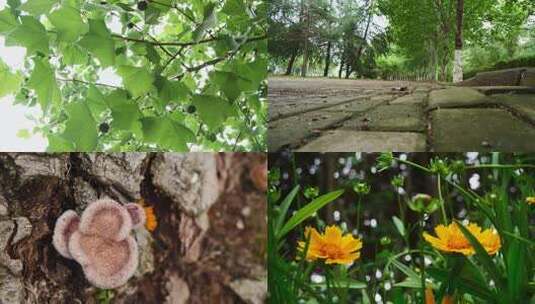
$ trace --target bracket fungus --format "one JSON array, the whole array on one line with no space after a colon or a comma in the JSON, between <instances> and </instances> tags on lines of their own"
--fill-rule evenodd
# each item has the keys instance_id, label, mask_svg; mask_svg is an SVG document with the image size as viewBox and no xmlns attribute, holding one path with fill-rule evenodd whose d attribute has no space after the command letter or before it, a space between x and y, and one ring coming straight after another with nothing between
<instances>
[{"instance_id":1,"label":"bracket fungus","mask_svg":"<svg viewBox=\"0 0 535 304\"><path fill-rule=\"evenodd\" d=\"M53 237L53 245L62 256L76 260L82 267L86 277L96 287L107 289L115 288L126 283L134 273L138 265L138 244L131 235L132 229L143 227L145 220L145 211L140 205L132 203L123 205L110 199L100 199L88 205L80 217L74 210L67 210L57 219Z\"/></svg>"}]
</instances>

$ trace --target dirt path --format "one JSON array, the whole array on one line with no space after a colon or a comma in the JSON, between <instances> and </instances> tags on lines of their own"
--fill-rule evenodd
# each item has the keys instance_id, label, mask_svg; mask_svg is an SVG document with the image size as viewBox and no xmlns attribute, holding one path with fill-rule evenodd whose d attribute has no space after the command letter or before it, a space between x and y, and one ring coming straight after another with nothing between
<instances>
[{"instance_id":1,"label":"dirt path","mask_svg":"<svg viewBox=\"0 0 535 304\"><path fill-rule=\"evenodd\" d=\"M306 79L282 77L271 77L269 81L269 127L268 144L270 152L289 148L304 151L344 152L349 151L435 151L439 152L460 151L535 151L535 88L516 86L456 87L426 82L363 80L346 80L315 78Z\"/></svg>"}]
</instances>

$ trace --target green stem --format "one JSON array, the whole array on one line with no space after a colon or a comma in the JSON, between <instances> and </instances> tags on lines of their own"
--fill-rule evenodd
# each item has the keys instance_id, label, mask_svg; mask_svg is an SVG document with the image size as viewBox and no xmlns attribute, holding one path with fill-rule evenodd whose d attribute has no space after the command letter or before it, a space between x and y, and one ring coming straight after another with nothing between
<instances>
[{"instance_id":1,"label":"green stem","mask_svg":"<svg viewBox=\"0 0 535 304\"><path fill-rule=\"evenodd\" d=\"M420 240L420 248L421 266L420 264L421 270L421 275L422 295L422 303L425 304L425 263L424 246L422 241ZM419 236L421 237L423 234L423 213L419 213L420 215L420 220L418 224L419 226Z\"/></svg>"},{"instance_id":2,"label":"green stem","mask_svg":"<svg viewBox=\"0 0 535 304\"><path fill-rule=\"evenodd\" d=\"M448 224L445 209L445 202L442 195L441 176L440 174L437 174L437 182L438 194L440 202L441 209L443 220L444 225L446 225Z\"/></svg>"},{"instance_id":3,"label":"green stem","mask_svg":"<svg viewBox=\"0 0 535 304\"><path fill-rule=\"evenodd\" d=\"M393 158L396 160L401 163L403 163L414 167L424 171L428 173L433 173L429 169L425 167L410 161L406 160L402 160L398 158Z\"/></svg>"},{"instance_id":4,"label":"green stem","mask_svg":"<svg viewBox=\"0 0 535 304\"><path fill-rule=\"evenodd\" d=\"M359 234L360 232L360 221L361 205L361 197L359 194L358 198L357 207L357 220L356 227Z\"/></svg>"},{"instance_id":5,"label":"green stem","mask_svg":"<svg viewBox=\"0 0 535 304\"><path fill-rule=\"evenodd\" d=\"M510 165L490 164L480 164L482 165L467 166L466 169L479 169L484 168L503 169L510 169L529 168L535 168L535 165L527 164Z\"/></svg>"}]
</instances>

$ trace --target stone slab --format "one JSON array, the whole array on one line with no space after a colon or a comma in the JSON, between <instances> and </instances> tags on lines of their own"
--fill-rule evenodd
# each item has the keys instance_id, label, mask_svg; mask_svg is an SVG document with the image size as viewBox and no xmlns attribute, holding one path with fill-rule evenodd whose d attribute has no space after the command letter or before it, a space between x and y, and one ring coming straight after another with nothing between
<instances>
[{"instance_id":1,"label":"stone slab","mask_svg":"<svg viewBox=\"0 0 535 304\"><path fill-rule=\"evenodd\" d=\"M327 128L338 123L343 120L348 118L350 114L341 112L337 113L330 113L323 111L315 111L301 114L302 115L289 117L268 123L268 137L267 139L269 151L276 151L286 146L293 147L300 145L304 142L304 139L317 133L319 134L319 130Z\"/></svg>"},{"instance_id":2,"label":"stone slab","mask_svg":"<svg viewBox=\"0 0 535 304\"><path fill-rule=\"evenodd\" d=\"M404 132L408 131L419 132L423 132L426 126L423 109L417 105L398 104L396 105L387 105L379 106L364 114L347 121L343 124L343 128L354 130L377 131L399 131Z\"/></svg>"},{"instance_id":3,"label":"stone slab","mask_svg":"<svg viewBox=\"0 0 535 304\"><path fill-rule=\"evenodd\" d=\"M466 80L458 85L465 86L515 86L519 85L521 78L522 73L525 72L526 68L514 68L512 69L508 69L495 71L483 72L479 73L474 77L470 79Z\"/></svg>"},{"instance_id":4,"label":"stone slab","mask_svg":"<svg viewBox=\"0 0 535 304\"><path fill-rule=\"evenodd\" d=\"M462 87L453 87L440 90L432 91L429 96L428 110L439 108L469 107L484 105L489 103L490 99L486 96L475 89Z\"/></svg>"},{"instance_id":5,"label":"stone slab","mask_svg":"<svg viewBox=\"0 0 535 304\"><path fill-rule=\"evenodd\" d=\"M432 132L432 151L439 152L479 151L522 152L535 151L535 128L529 124L520 120L505 110L501 109L440 109L432 112L431 116Z\"/></svg>"},{"instance_id":6,"label":"stone slab","mask_svg":"<svg viewBox=\"0 0 535 304\"><path fill-rule=\"evenodd\" d=\"M347 103L356 100L362 100L370 97L368 95L364 95L360 96L355 96L351 97L343 96L332 96L324 98L319 98L315 97L311 98L305 96L297 100L285 103L274 105L276 104L270 104L269 111L269 119L274 120L301 114L307 112L322 109Z\"/></svg>"},{"instance_id":7,"label":"stone slab","mask_svg":"<svg viewBox=\"0 0 535 304\"><path fill-rule=\"evenodd\" d=\"M482 87L473 87L473 88L486 95L505 94L535 94L535 87L523 86L486 86Z\"/></svg>"},{"instance_id":8,"label":"stone slab","mask_svg":"<svg viewBox=\"0 0 535 304\"><path fill-rule=\"evenodd\" d=\"M495 95L494 97L498 102L506 107L511 109L520 116L521 116L528 120L535 125L535 94L531 95Z\"/></svg>"},{"instance_id":9,"label":"stone slab","mask_svg":"<svg viewBox=\"0 0 535 304\"><path fill-rule=\"evenodd\" d=\"M527 69L522 73L519 85L522 86L524 86L535 87L535 68L530 68L532 69Z\"/></svg>"},{"instance_id":10,"label":"stone slab","mask_svg":"<svg viewBox=\"0 0 535 304\"><path fill-rule=\"evenodd\" d=\"M390 104L412 104L423 105L426 101L427 93L414 93L412 94L406 95L398 98L390 102Z\"/></svg>"},{"instance_id":11,"label":"stone slab","mask_svg":"<svg viewBox=\"0 0 535 304\"><path fill-rule=\"evenodd\" d=\"M422 134L418 133L398 132L367 132L344 130L335 130L322 133L322 136L314 140L297 150L299 152L384 152L388 151L399 152L422 152L426 150L426 137Z\"/></svg>"},{"instance_id":12,"label":"stone slab","mask_svg":"<svg viewBox=\"0 0 535 304\"><path fill-rule=\"evenodd\" d=\"M371 99L367 99L359 100L324 109L323 111L332 112L344 112L351 113L355 114L364 112L369 110L375 107L387 102L390 98L385 98L379 99L375 98Z\"/></svg>"}]
</instances>

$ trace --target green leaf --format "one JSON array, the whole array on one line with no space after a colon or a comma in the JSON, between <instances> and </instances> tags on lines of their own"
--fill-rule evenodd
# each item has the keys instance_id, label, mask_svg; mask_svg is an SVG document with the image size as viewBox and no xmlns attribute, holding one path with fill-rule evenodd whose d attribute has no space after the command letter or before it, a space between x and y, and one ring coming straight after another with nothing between
<instances>
[{"instance_id":1,"label":"green leaf","mask_svg":"<svg viewBox=\"0 0 535 304\"><path fill-rule=\"evenodd\" d=\"M20 16L22 23L15 28L8 36L6 42L6 46L21 45L27 49L27 55L31 55L38 51L46 55L50 54L49 53L49 40L46 31L44 27L36 18L29 16Z\"/></svg>"},{"instance_id":2,"label":"green leaf","mask_svg":"<svg viewBox=\"0 0 535 304\"><path fill-rule=\"evenodd\" d=\"M79 45L71 43L67 43L69 44L61 44L60 47L63 56L62 57L63 63L67 65L79 65L84 64L87 62L88 56L87 52L80 47Z\"/></svg>"},{"instance_id":3,"label":"green leaf","mask_svg":"<svg viewBox=\"0 0 535 304\"><path fill-rule=\"evenodd\" d=\"M73 102L66 105L66 110L68 117L66 124L65 130L62 137L74 143L75 151L84 152L94 151L97 145L98 137L96 123L90 112L89 108L85 102Z\"/></svg>"},{"instance_id":4,"label":"green leaf","mask_svg":"<svg viewBox=\"0 0 535 304\"><path fill-rule=\"evenodd\" d=\"M169 149L175 151L188 151L187 143L191 143L194 142L195 136L193 132L181 124L168 117L146 117L141 120L143 127L143 136L144 140L150 143L154 143L166 149Z\"/></svg>"},{"instance_id":5,"label":"green leaf","mask_svg":"<svg viewBox=\"0 0 535 304\"><path fill-rule=\"evenodd\" d=\"M192 34L192 39L196 42L200 41L203 37L207 30L213 27L217 24L217 20L216 11L215 9L216 5L215 3L208 3L204 8L204 17L202 23L196 28Z\"/></svg>"},{"instance_id":6,"label":"green leaf","mask_svg":"<svg viewBox=\"0 0 535 304\"><path fill-rule=\"evenodd\" d=\"M192 104L196 107L200 118L211 130L215 129L219 127L224 123L227 118L231 116L236 115L236 111L234 107L229 103L220 97L208 95L195 95L192 100Z\"/></svg>"},{"instance_id":7,"label":"green leaf","mask_svg":"<svg viewBox=\"0 0 535 304\"><path fill-rule=\"evenodd\" d=\"M82 39L79 43L81 46L85 48L99 60L102 67L106 67L111 66L115 64L115 43L110 33L105 24L104 20L100 19L89 19L89 31Z\"/></svg>"},{"instance_id":8,"label":"green leaf","mask_svg":"<svg viewBox=\"0 0 535 304\"><path fill-rule=\"evenodd\" d=\"M343 194L344 190L338 190L326 194L319 197L315 199L297 211L285 224L281 229L281 230L276 236L279 240L299 224L305 220L327 204L333 201Z\"/></svg>"},{"instance_id":9,"label":"green leaf","mask_svg":"<svg viewBox=\"0 0 535 304\"><path fill-rule=\"evenodd\" d=\"M43 59L39 59L35 58L34 63L35 66L29 79L27 84L29 88L34 90L37 95L37 99L40 104L42 109L45 111L50 107L50 104L59 105L61 102L61 92L57 84L54 72L47 60Z\"/></svg>"},{"instance_id":10,"label":"green leaf","mask_svg":"<svg viewBox=\"0 0 535 304\"><path fill-rule=\"evenodd\" d=\"M19 88L22 82L22 76L18 73L11 73L9 68L4 62L0 60L0 98L1 98L7 95L15 93Z\"/></svg>"},{"instance_id":11,"label":"green leaf","mask_svg":"<svg viewBox=\"0 0 535 304\"><path fill-rule=\"evenodd\" d=\"M18 26L18 22L9 9L5 9L1 11L0 12L0 33L4 34L9 32L14 29Z\"/></svg>"},{"instance_id":12,"label":"green leaf","mask_svg":"<svg viewBox=\"0 0 535 304\"><path fill-rule=\"evenodd\" d=\"M83 21L78 10L72 7L68 6L63 6L59 9L55 10L49 15L48 20L53 24L57 31L58 39L67 42L73 42L77 40L81 35L85 34L88 30L88 26Z\"/></svg>"},{"instance_id":13,"label":"green leaf","mask_svg":"<svg viewBox=\"0 0 535 304\"><path fill-rule=\"evenodd\" d=\"M287 212L292 202L296 196L300 188L298 184L284 199L280 205L280 213L277 218L274 233L278 234L283 225Z\"/></svg>"},{"instance_id":14,"label":"green leaf","mask_svg":"<svg viewBox=\"0 0 535 304\"><path fill-rule=\"evenodd\" d=\"M122 90L115 90L106 97L107 102L110 108L111 108L113 120L112 124L112 128L118 130L126 130L131 131L137 134L141 135L141 124L139 120L142 116L137 104L136 104L134 100L128 99L127 96L126 91Z\"/></svg>"},{"instance_id":15,"label":"green leaf","mask_svg":"<svg viewBox=\"0 0 535 304\"><path fill-rule=\"evenodd\" d=\"M185 100L191 92L188 87L179 81L171 81L164 78L160 76L158 76L155 81L155 85L158 90L158 95L162 102L164 106L171 102L184 102Z\"/></svg>"},{"instance_id":16,"label":"green leaf","mask_svg":"<svg viewBox=\"0 0 535 304\"><path fill-rule=\"evenodd\" d=\"M57 134L48 134L47 138L48 140L48 146L46 150L48 152L71 152L76 150L73 143L64 138Z\"/></svg>"},{"instance_id":17,"label":"green leaf","mask_svg":"<svg viewBox=\"0 0 535 304\"><path fill-rule=\"evenodd\" d=\"M367 284L356 280L351 279L347 278L349 279L334 279L329 282L329 284L333 284L328 286L332 287L333 285L340 288L357 289L363 289L367 287ZM311 284L311 286L316 287L322 287L327 288L327 283L313 283L315 284Z\"/></svg>"},{"instance_id":18,"label":"green leaf","mask_svg":"<svg viewBox=\"0 0 535 304\"><path fill-rule=\"evenodd\" d=\"M132 95L135 98L143 95L149 92L153 88L152 84L154 80L153 76L146 68L123 65L117 68L117 73L122 77L124 86Z\"/></svg>"},{"instance_id":19,"label":"green leaf","mask_svg":"<svg viewBox=\"0 0 535 304\"><path fill-rule=\"evenodd\" d=\"M21 6L21 10L25 11L35 16L37 16L43 14L47 14L53 7L57 2L58 1L48 0L29 0Z\"/></svg>"},{"instance_id":20,"label":"green leaf","mask_svg":"<svg viewBox=\"0 0 535 304\"><path fill-rule=\"evenodd\" d=\"M395 226L398 231L402 237L405 236L406 231L403 223L398 217L394 216L392 216L392 219Z\"/></svg>"},{"instance_id":21,"label":"green leaf","mask_svg":"<svg viewBox=\"0 0 535 304\"><path fill-rule=\"evenodd\" d=\"M99 118L102 113L109 108L104 95L98 90L98 88L93 85L90 85L89 89L88 89L86 98L88 106L94 118Z\"/></svg>"},{"instance_id":22,"label":"green leaf","mask_svg":"<svg viewBox=\"0 0 535 304\"><path fill-rule=\"evenodd\" d=\"M236 100L240 95L242 91L249 87L250 81L242 78L233 72L215 71L213 73L212 81L219 86L219 87L230 101Z\"/></svg>"},{"instance_id":23,"label":"green leaf","mask_svg":"<svg viewBox=\"0 0 535 304\"><path fill-rule=\"evenodd\" d=\"M16 133L17 137L24 139L28 139L32 136L31 135L28 129L21 129Z\"/></svg>"}]
</instances>

